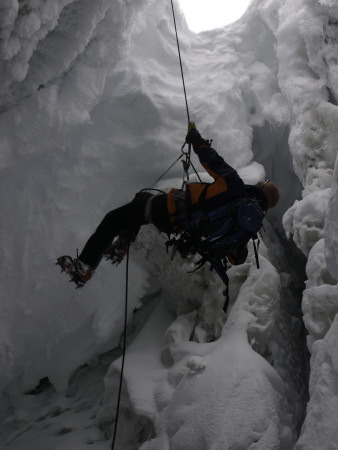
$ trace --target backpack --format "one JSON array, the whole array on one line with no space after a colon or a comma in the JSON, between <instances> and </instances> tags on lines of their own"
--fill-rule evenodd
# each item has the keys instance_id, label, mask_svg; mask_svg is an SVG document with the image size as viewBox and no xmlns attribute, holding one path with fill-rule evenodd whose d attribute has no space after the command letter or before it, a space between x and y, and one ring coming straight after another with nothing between
<instances>
[{"instance_id":1,"label":"backpack","mask_svg":"<svg viewBox=\"0 0 338 450\"><path fill-rule=\"evenodd\" d=\"M169 241L168 246L175 245L177 250L184 257L198 253L203 257L207 259L222 259L229 255L237 248L244 245L251 239L257 239L257 233L262 226L264 217L264 213L257 201L247 198L240 198L219 207L206 213L201 210L194 212L179 224L183 231L180 238Z\"/></svg>"},{"instance_id":2,"label":"backpack","mask_svg":"<svg viewBox=\"0 0 338 450\"><path fill-rule=\"evenodd\" d=\"M249 198L240 198L228 203L208 212L201 210L194 212L188 217L181 221L180 226L183 231L179 238L175 237L166 243L168 251L169 246L173 246L172 260L177 250L183 258L194 255L198 252L203 258L197 263L198 265L194 271L199 269L208 261L218 274L226 286L226 290L224 293L226 297L226 302L223 309L226 311L229 301L228 288L229 280L226 270L227 256L231 254L234 250L246 244L251 239L258 239L257 234L261 227L265 214L257 201ZM259 267L257 250L254 242L254 245L257 267Z\"/></svg>"}]
</instances>

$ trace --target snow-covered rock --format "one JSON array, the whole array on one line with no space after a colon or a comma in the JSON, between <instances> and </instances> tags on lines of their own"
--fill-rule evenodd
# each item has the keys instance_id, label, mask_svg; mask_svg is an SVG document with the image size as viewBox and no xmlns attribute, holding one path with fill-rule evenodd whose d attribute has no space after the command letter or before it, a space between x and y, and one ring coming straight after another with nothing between
<instances>
[{"instance_id":1,"label":"snow-covered rock","mask_svg":"<svg viewBox=\"0 0 338 450\"><path fill-rule=\"evenodd\" d=\"M165 250L165 239L153 227L143 228L130 254L128 316L133 338L127 352L119 439L121 448L152 450L251 448L260 450L333 448L337 440L334 416L338 378L335 360L338 264L337 136L338 102L338 5L332 0L253 0L242 18L229 26L199 34L191 33L176 2L177 20L191 118L206 138L213 138L216 149L236 169L248 184L270 177L280 186L281 200L278 207L268 213L260 254L261 269L257 270L251 245L247 263L229 269L231 302L228 313L223 312L223 283L205 267L192 274L197 259L170 259ZM133 198L135 192L153 183L179 155L186 131L186 114L170 2L106 0L4 0L0 6L0 179L1 313L0 340L1 440L9 450L28 448L81 449L90 444L94 450L108 449L114 422L121 361L114 352L103 357L105 364L98 364L98 355L118 347L123 326L125 294L125 264L115 268L103 261L87 288L75 291L53 263L63 253L75 254L108 211ZM296 445L305 400L294 394L305 378L306 352L298 358L302 349L301 302L311 355L310 397L303 428ZM175 165L160 187L165 190L181 184L181 165ZM306 269L294 246L307 258L305 288L301 300L299 283ZM105 376L105 385L85 389ZM292 329L292 345L283 338Z\"/></svg>"}]
</instances>

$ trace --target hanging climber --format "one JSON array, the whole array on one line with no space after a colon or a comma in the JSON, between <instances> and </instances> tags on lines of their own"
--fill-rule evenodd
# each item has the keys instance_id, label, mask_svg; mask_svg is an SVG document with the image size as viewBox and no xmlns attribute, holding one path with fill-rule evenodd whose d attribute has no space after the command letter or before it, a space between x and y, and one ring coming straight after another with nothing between
<instances>
[{"instance_id":1,"label":"hanging climber","mask_svg":"<svg viewBox=\"0 0 338 450\"><path fill-rule=\"evenodd\" d=\"M82 287L90 280L103 257L118 265L127 252L130 244L134 241L142 225L151 223L160 231L168 234L175 233L178 237L167 242L184 257L197 253L201 255L203 262L208 261L227 285L226 262L235 265L242 264L246 259L248 254L247 243L260 228L267 210L275 206L279 199L279 192L275 184L269 180L253 185L246 185L235 170L225 162L197 130L194 122L190 122L186 142L191 144L205 170L215 179L213 183L196 182L187 184L185 190L173 189L167 194L154 195L144 191L137 193L133 201L108 213L85 245L79 256L75 259L66 255L58 258L57 263L68 274L77 287Z\"/></svg>"}]
</instances>

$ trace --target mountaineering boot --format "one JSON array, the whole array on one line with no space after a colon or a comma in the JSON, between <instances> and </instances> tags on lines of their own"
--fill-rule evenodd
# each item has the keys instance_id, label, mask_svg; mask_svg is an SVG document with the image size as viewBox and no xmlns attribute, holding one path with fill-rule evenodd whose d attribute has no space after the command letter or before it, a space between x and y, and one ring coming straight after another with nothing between
<instances>
[{"instance_id":1,"label":"mountaineering boot","mask_svg":"<svg viewBox=\"0 0 338 450\"><path fill-rule=\"evenodd\" d=\"M65 255L58 258L56 264L61 267L61 272L65 271L71 277L70 281L75 283L78 289L85 285L87 281L89 281L94 273L94 269L90 266L84 263L78 259L74 259L69 256Z\"/></svg>"},{"instance_id":2,"label":"mountaineering boot","mask_svg":"<svg viewBox=\"0 0 338 450\"><path fill-rule=\"evenodd\" d=\"M106 259L116 266L121 263L128 251L131 239L128 233L121 233L115 238L113 242L105 251L103 255Z\"/></svg>"}]
</instances>

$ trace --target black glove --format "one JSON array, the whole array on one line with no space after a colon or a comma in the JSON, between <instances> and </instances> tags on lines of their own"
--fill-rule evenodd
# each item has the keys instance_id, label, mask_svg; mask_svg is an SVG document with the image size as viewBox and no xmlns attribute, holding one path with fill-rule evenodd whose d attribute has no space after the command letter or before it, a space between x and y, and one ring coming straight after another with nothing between
<instances>
[{"instance_id":1,"label":"black glove","mask_svg":"<svg viewBox=\"0 0 338 450\"><path fill-rule=\"evenodd\" d=\"M188 133L186 136L186 141L188 144L192 144L193 147L195 151L201 146L207 145L210 146L209 142L202 138L195 125L194 122L190 122L188 128Z\"/></svg>"}]
</instances>

